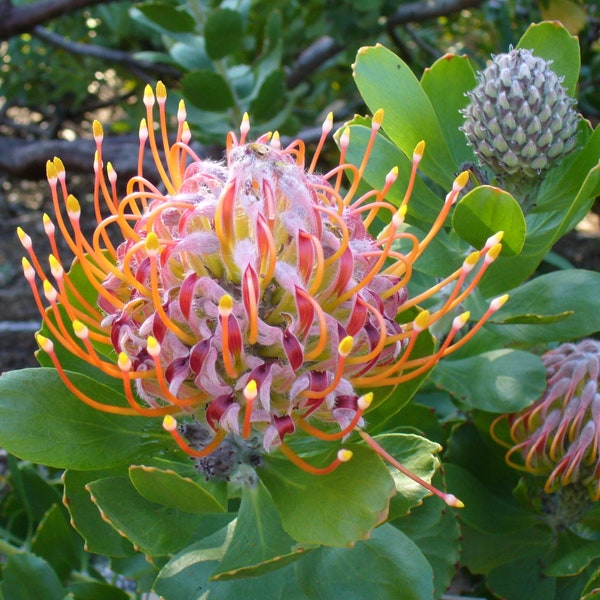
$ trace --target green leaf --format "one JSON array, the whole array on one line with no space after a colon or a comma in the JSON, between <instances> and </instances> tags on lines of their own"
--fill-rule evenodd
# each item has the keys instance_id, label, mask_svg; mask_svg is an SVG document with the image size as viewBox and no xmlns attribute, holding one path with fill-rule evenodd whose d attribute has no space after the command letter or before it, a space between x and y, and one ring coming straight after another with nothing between
<instances>
[{"instance_id":1,"label":"green leaf","mask_svg":"<svg viewBox=\"0 0 600 600\"><path fill-rule=\"evenodd\" d=\"M445 463L445 475L448 488L466 505L458 513L461 520L480 532L487 534L502 534L519 531L535 525L537 521L536 515L524 510L514 502L510 504L493 493L468 471L454 464Z\"/></svg>"},{"instance_id":2,"label":"green leaf","mask_svg":"<svg viewBox=\"0 0 600 600\"><path fill-rule=\"evenodd\" d=\"M314 475L301 470L290 462L270 455L265 457L264 465L259 471L259 475L269 491L278 509L283 527L291 537L303 544L318 544L336 546L348 546L357 540L366 538L387 512L390 498L395 492L393 480L379 457L370 448L346 443L345 447L354 453L350 461L341 465L328 475ZM320 455L307 458L314 465L328 465L335 456L337 449Z\"/></svg>"},{"instance_id":3,"label":"green leaf","mask_svg":"<svg viewBox=\"0 0 600 600\"><path fill-rule=\"evenodd\" d=\"M243 37L243 25L242 18L239 13L231 9L221 8L210 12L204 27L204 34L207 54L214 60L221 59L236 52L240 45Z\"/></svg>"},{"instance_id":4,"label":"green leaf","mask_svg":"<svg viewBox=\"0 0 600 600\"><path fill-rule=\"evenodd\" d=\"M131 597L123 590L111 585L93 581L88 582L79 582L73 583L68 586L67 591L74 595L76 600L130 600Z\"/></svg>"},{"instance_id":5,"label":"green leaf","mask_svg":"<svg viewBox=\"0 0 600 600\"><path fill-rule=\"evenodd\" d=\"M41 520L52 506L60 504L61 498L58 486L50 484L48 480L41 475L37 468L30 464L26 463L18 463L14 458L10 461L11 473L11 482L21 502L29 514L32 520L37 522ZM14 471L18 470L18 474Z\"/></svg>"},{"instance_id":6,"label":"green leaf","mask_svg":"<svg viewBox=\"0 0 600 600\"><path fill-rule=\"evenodd\" d=\"M509 300L494 317L494 322L487 325L492 331L513 342L525 342L529 344L543 343L553 341L559 342L577 339L600 331L600 313L596 299L600 296L600 273L577 269L553 272L537 277L511 292ZM571 312L567 318L539 324L496 324L506 319L513 319L518 316L536 314L542 317L549 316L564 315Z\"/></svg>"},{"instance_id":7,"label":"green leaf","mask_svg":"<svg viewBox=\"0 0 600 600\"><path fill-rule=\"evenodd\" d=\"M582 546L564 555L550 563L544 570L544 574L550 577L563 577L576 575L580 573L593 561L600 558L600 541L596 540L591 540Z\"/></svg>"},{"instance_id":8,"label":"green leaf","mask_svg":"<svg viewBox=\"0 0 600 600\"><path fill-rule=\"evenodd\" d=\"M261 482L254 488L247 486L242 489L242 500L232 538L223 557L211 578L217 580L246 577L254 577L279 568L299 559L308 548L300 546L283 530L277 510L268 492Z\"/></svg>"},{"instance_id":9,"label":"green leaf","mask_svg":"<svg viewBox=\"0 0 600 600\"><path fill-rule=\"evenodd\" d=\"M64 581L71 572L81 569L81 543L75 544L74 533L65 517L64 507L55 504L48 511L38 526L33 539L31 549L34 553L48 562L60 579Z\"/></svg>"},{"instance_id":10,"label":"green leaf","mask_svg":"<svg viewBox=\"0 0 600 600\"><path fill-rule=\"evenodd\" d=\"M0 445L20 458L59 468L69 468L82 470L107 468L131 461L140 454L143 444L152 442L148 429L148 419L110 414L89 407L67 390L56 371L52 369L38 368L5 373L0 379ZM115 404L115 391L82 375L70 373L69 378L78 389L100 402Z\"/></svg>"},{"instance_id":11,"label":"green leaf","mask_svg":"<svg viewBox=\"0 0 600 600\"><path fill-rule=\"evenodd\" d=\"M240 585L244 589L243 597L252 597L248 590L254 582L261 581L261 578L250 578L239 581L209 582L210 577L224 554L229 541L234 525L233 523L219 531L179 551L161 570L152 588L165 599L190 600L197 600L199 592L206 593L208 589L231 589L231 585ZM281 571L274 571L275 577L280 577Z\"/></svg>"},{"instance_id":12,"label":"green leaf","mask_svg":"<svg viewBox=\"0 0 600 600\"><path fill-rule=\"evenodd\" d=\"M159 2L146 2L146 3L135 4L135 8L141 12L144 16L162 29L169 32L180 33L193 32L196 26L194 18L187 12L183 9L177 8L170 4Z\"/></svg>"},{"instance_id":13,"label":"green leaf","mask_svg":"<svg viewBox=\"0 0 600 600\"><path fill-rule=\"evenodd\" d=\"M430 600L433 596L432 573L431 568L417 546L401 532L389 525L383 525L374 531L368 540L357 542L354 548L320 548L304 555L300 559L277 570L253 577L221 581L209 580L210 574L223 555L229 530L223 531L186 549L175 557L163 568L154 586L155 591L167 599L196 600L199 592L209 594L210 600L229 600L233 598L284 598L292 600L351 598L376 598L380 600L398 600L398 591L402 590L402 600Z\"/></svg>"},{"instance_id":14,"label":"green leaf","mask_svg":"<svg viewBox=\"0 0 600 600\"><path fill-rule=\"evenodd\" d=\"M430 498L427 502L413 510L408 518L397 519L393 524L407 535L421 550L433 569L434 579L435 598L440 598L451 582L456 572L456 566L460 558L460 544L461 534L455 511L448 510L444 502L438 498Z\"/></svg>"},{"instance_id":15,"label":"green leaf","mask_svg":"<svg viewBox=\"0 0 600 600\"><path fill-rule=\"evenodd\" d=\"M112 558L110 562L111 571L129 580L135 580L138 592L150 592L160 569L166 562L165 557L153 557L151 559L140 552L136 552L136 554L126 557Z\"/></svg>"},{"instance_id":16,"label":"green leaf","mask_svg":"<svg viewBox=\"0 0 600 600\"><path fill-rule=\"evenodd\" d=\"M569 211L569 214L577 214L588 211L588 198L597 195L597 180L598 162L600 158L600 127L597 126L581 150L576 152L576 157L573 161L569 161L565 169L553 169L543 181L538 194L535 212ZM592 178L589 182L584 186L585 181Z\"/></svg>"},{"instance_id":17,"label":"green leaf","mask_svg":"<svg viewBox=\"0 0 600 600\"><path fill-rule=\"evenodd\" d=\"M187 73L182 79L181 84L184 96L190 103L202 110L208 111L221 112L225 111L234 105L234 99L229 85L222 75L206 69L201 69Z\"/></svg>"},{"instance_id":18,"label":"green leaf","mask_svg":"<svg viewBox=\"0 0 600 600\"><path fill-rule=\"evenodd\" d=\"M428 370L394 387L374 388L374 400L366 415L368 422L373 424L370 430L373 433L385 430L386 422L403 409L410 401L432 371ZM418 337L411 354L411 360L421 358L432 354L434 350L434 340L430 333L424 331Z\"/></svg>"},{"instance_id":19,"label":"green leaf","mask_svg":"<svg viewBox=\"0 0 600 600\"><path fill-rule=\"evenodd\" d=\"M440 361L431 375L436 385L450 392L468 407L495 413L508 413L520 410L540 397L546 386L546 371L538 356L525 351L506 349L499 349L462 359Z\"/></svg>"},{"instance_id":20,"label":"green leaf","mask_svg":"<svg viewBox=\"0 0 600 600\"><path fill-rule=\"evenodd\" d=\"M591 577L586 584L581 596L580 600L597 600L600 596L600 568L598 568Z\"/></svg>"},{"instance_id":21,"label":"green leaf","mask_svg":"<svg viewBox=\"0 0 600 600\"><path fill-rule=\"evenodd\" d=\"M477 85L475 73L467 56L460 56L453 54L445 54L430 67L426 68L421 79L421 85L432 104L437 116L442 132L454 159L457 170L460 163L475 161L473 152L466 142L466 137L460 129L465 121L460 111L470 102L465 93L471 90Z\"/></svg>"},{"instance_id":22,"label":"green leaf","mask_svg":"<svg viewBox=\"0 0 600 600\"><path fill-rule=\"evenodd\" d=\"M283 108L284 101L286 93L285 80L285 74L283 70L274 70L261 83L258 93L250 105L250 113L255 121L263 121L272 118L274 114Z\"/></svg>"},{"instance_id":23,"label":"green leaf","mask_svg":"<svg viewBox=\"0 0 600 600\"><path fill-rule=\"evenodd\" d=\"M97 506L91 500L89 493L84 487L89 483L115 474L114 471L80 471L68 470L63 474L64 492L63 502L71 515L71 524L85 541L85 549L89 552L113 557L118 556L127 556L133 553L132 545L102 518Z\"/></svg>"},{"instance_id":24,"label":"green leaf","mask_svg":"<svg viewBox=\"0 0 600 600\"><path fill-rule=\"evenodd\" d=\"M413 473L429 483L440 464L437 455L441 449L440 445L418 435L410 433L390 433L373 437L380 445L399 462ZM402 473L394 467L390 467L397 493L391 500L389 515L390 519L405 515L413 508L421 503L425 497L432 494L418 483Z\"/></svg>"},{"instance_id":25,"label":"green leaf","mask_svg":"<svg viewBox=\"0 0 600 600\"><path fill-rule=\"evenodd\" d=\"M546 555L553 542L552 532L550 528L539 525L535 527L528 527L503 533L492 533L479 531L462 521L461 526L463 538L462 545L461 564L465 565L473 574L489 573L497 568L510 563L517 557L524 559L532 558L537 561L541 555Z\"/></svg>"},{"instance_id":26,"label":"green leaf","mask_svg":"<svg viewBox=\"0 0 600 600\"><path fill-rule=\"evenodd\" d=\"M554 315L540 315L532 314L518 315L514 317L509 317L504 319L503 323L508 324L533 324L540 325L556 323L560 322L566 319L574 313L574 311L570 310Z\"/></svg>"},{"instance_id":27,"label":"green leaf","mask_svg":"<svg viewBox=\"0 0 600 600\"><path fill-rule=\"evenodd\" d=\"M162 556L177 551L188 543L202 523L201 516L150 502L139 495L132 483L126 477L109 477L87 484L92 500L102 512L105 519L144 553L155 556Z\"/></svg>"},{"instance_id":28,"label":"green leaf","mask_svg":"<svg viewBox=\"0 0 600 600\"><path fill-rule=\"evenodd\" d=\"M432 568L416 544L402 532L388 524L384 524L373 531L369 539L357 542L355 548L322 548L310 553L296 564L298 570L297 581L303 592L310 598L375 598L381 600L430 600L434 597Z\"/></svg>"},{"instance_id":29,"label":"green leaf","mask_svg":"<svg viewBox=\"0 0 600 600\"><path fill-rule=\"evenodd\" d=\"M207 55L205 47L204 38L197 36L190 37L184 41L176 42L169 48L169 53L176 65L188 71L207 69L212 69L212 62Z\"/></svg>"},{"instance_id":30,"label":"green leaf","mask_svg":"<svg viewBox=\"0 0 600 600\"><path fill-rule=\"evenodd\" d=\"M502 565L489 573L488 578L488 584L494 593L511 600L546 600L555 598L556 579L547 577L543 573L542 563L546 557L547 551L540 548L537 556L533 556L528 559L518 559Z\"/></svg>"},{"instance_id":31,"label":"green leaf","mask_svg":"<svg viewBox=\"0 0 600 600\"><path fill-rule=\"evenodd\" d=\"M589 171L571 204L554 239L557 239L575 227L588 211L591 207L595 198L600 192L600 165L597 165Z\"/></svg>"},{"instance_id":32,"label":"green leaf","mask_svg":"<svg viewBox=\"0 0 600 600\"><path fill-rule=\"evenodd\" d=\"M183 477L172 470L163 470L155 467L134 465L130 467L129 472L130 479L136 489L146 500L182 511L192 513L225 512L227 503L227 491L225 486L205 485L188 477Z\"/></svg>"},{"instance_id":33,"label":"green leaf","mask_svg":"<svg viewBox=\"0 0 600 600\"><path fill-rule=\"evenodd\" d=\"M457 233L466 241L476 248L482 248L489 237L500 231L504 232L502 243L502 254L509 256L515 255L520 253L524 245L526 232L526 221L520 206L511 194L493 186L480 186L469 192L462 198L455 208L452 219L452 224Z\"/></svg>"},{"instance_id":34,"label":"green leaf","mask_svg":"<svg viewBox=\"0 0 600 600\"><path fill-rule=\"evenodd\" d=\"M551 69L559 76L565 77L563 83L570 96L574 96L580 69L580 50L577 37L571 35L559 21L549 21L531 25L519 41L517 48L531 49L535 55L547 60L552 60Z\"/></svg>"},{"instance_id":35,"label":"green leaf","mask_svg":"<svg viewBox=\"0 0 600 600\"><path fill-rule=\"evenodd\" d=\"M380 189L384 186L386 176L392 168L398 167L398 178L386 196L386 200L399 207L408 186L412 162L389 140L381 135L377 135L369 161L362 178L372 189ZM442 206L442 201L426 186L421 178L417 176L414 189L408 207L409 220L425 226L431 224L437 216ZM363 125L351 124L349 128L350 136L350 143L346 154L348 162L358 166L364 158L365 149L369 139L371 130Z\"/></svg>"},{"instance_id":36,"label":"green leaf","mask_svg":"<svg viewBox=\"0 0 600 600\"><path fill-rule=\"evenodd\" d=\"M66 592L56 574L46 561L32 554L23 553L12 555L7 558L2 570L2 580L0 587L3 597L8 600L30 600L34 599L55 600L64 600Z\"/></svg>"},{"instance_id":37,"label":"green leaf","mask_svg":"<svg viewBox=\"0 0 600 600\"><path fill-rule=\"evenodd\" d=\"M451 155L441 130L436 113L430 101L410 67L392 52L381 45L372 47L363 47L358 52L354 66L354 75L357 86L367 105L373 113L379 109L384 109L383 129L389 137L402 151L406 156L412 157L415 146L424 139L426 145L425 153L419 167L428 177L446 187L451 186L457 167Z\"/></svg>"}]
</instances>

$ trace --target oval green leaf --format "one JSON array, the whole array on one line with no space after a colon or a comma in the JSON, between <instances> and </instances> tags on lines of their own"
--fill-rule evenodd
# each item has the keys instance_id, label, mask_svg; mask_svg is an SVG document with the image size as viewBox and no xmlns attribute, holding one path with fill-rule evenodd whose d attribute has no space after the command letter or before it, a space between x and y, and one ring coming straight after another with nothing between
<instances>
[{"instance_id":1,"label":"oval green leaf","mask_svg":"<svg viewBox=\"0 0 600 600\"><path fill-rule=\"evenodd\" d=\"M263 484L259 483L254 489L248 486L243 488L241 505L238 514L233 535L225 553L211 579L220 580L257 576L282 567L299 559L304 551L310 550L305 546L299 546L283 529L275 504Z\"/></svg>"},{"instance_id":2,"label":"oval green leaf","mask_svg":"<svg viewBox=\"0 0 600 600\"><path fill-rule=\"evenodd\" d=\"M598 299L600 295L600 273L579 269L569 269L545 274L535 278L512 291L509 300L494 317L495 322L485 325L512 343L524 342L529 345L533 344L574 340L600 332L600 312L598 308ZM564 315L570 313L566 317L559 320L542 320L538 323L510 324L500 324L506 319L513 319L518 316L535 314L542 316Z\"/></svg>"},{"instance_id":3,"label":"oval green leaf","mask_svg":"<svg viewBox=\"0 0 600 600\"><path fill-rule=\"evenodd\" d=\"M431 102L436 113L443 134L456 164L456 169L462 162L470 162L475 160L473 152L466 142L466 138L461 129L464 119L460 111L466 106L469 100L465 93L475 88L477 82L474 70L467 56L460 56L453 54L446 54L425 70L421 79L421 85Z\"/></svg>"},{"instance_id":4,"label":"oval green leaf","mask_svg":"<svg viewBox=\"0 0 600 600\"><path fill-rule=\"evenodd\" d=\"M548 61L552 61L551 68L558 76L564 77L563 84L570 95L574 97L581 64L579 43L576 37L571 35L565 27L558 21L549 21L536 24L532 24L518 42L517 47L532 50L534 54Z\"/></svg>"},{"instance_id":5,"label":"oval green leaf","mask_svg":"<svg viewBox=\"0 0 600 600\"><path fill-rule=\"evenodd\" d=\"M32 541L31 550L38 556L47 561L62 581L66 580L70 572L79 570L81 563L82 545L80 537L74 533L66 517L67 513L62 505L56 503L48 511L38 526Z\"/></svg>"},{"instance_id":6,"label":"oval green leaf","mask_svg":"<svg viewBox=\"0 0 600 600\"><path fill-rule=\"evenodd\" d=\"M19 553L8 557L2 569L2 582L0 586L3 599L20 600L29 600L36 598L47 600L64 600L66 593L57 575L46 561L32 554L26 553Z\"/></svg>"},{"instance_id":7,"label":"oval green leaf","mask_svg":"<svg viewBox=\"0 0 600 600\"><path fill-rule=\"evenodd\" d=\"M448 188L452 183L457 167L451 155L441 130L436 113L430 101L410 67L391 51L380 45L359 49L354 66L354 75L357 87L370 110L374 113L379 109L384 109L383 129L391 139L408 157L412 157L415 146L423 139L426 144L425 154L420 164L421 170L433 180Z\"/></svg>"},{"instance_id":8,"label":"oval green leaf","mask_svg":"<svg viewBox=\"0 0 600 600\"><path fill-rule=\"evenodd\" d=\"M234 53L240 45L243 35L243 25L242 18L238 12L230 9L219 9L211 11L204 27L204 34L207 54L214 60L217 60Z\"/></svg>"},{"instance_id":9,"label":"oval green leaf","mask_svg":"<svg viewBox=\"0 0 600 600\"><path fill-rule=\"evenodd\" d=\"M149 2L145 3L136 4L135 8L141 12L146 18L163 30L174 33L181 33L192 32L195 28L196 24L194 19L186 10L179 9L170 4L158 2Z\"/></svg>"},{"instance_id":10,"label":"oval green leaf","mask_svg":"<svg viewBox=\"0 0 600 600\"><path fill-rule=\"evenodd\" d=\"M445 465L445 475L448 487L463 501L465 505L458 514L460 520L482 533L491 534L504 534L525 530L535 525L538 520L535 514L520 507L514 499L507 502L504 498L498 497L475 476L465 469L454 464L449 463ZM524 538L523 543L527 543Z\"/></svg>"},{"instance_id":11,"label":"oval green leaf","mask_svg":"<svg viewBox=\"0 0 600 600\"><path fill-rule=\"evenodd\" d=\"M390 499L395 492L394 482L382 460L370 448L346 443L345 447L354 453L350 461L341 465L327 475L314 475L300 469L290 462L270 455L266 456L264 465L259 471L259 475L269 491L279 512L283 527L297 542L333 546L349 546L357 540L366 539L387 513ZM322 466L331 463L338 449L306 459L313 464Z\"/></svg>"},{"instance_id":12,"label":"oval green leaf","mask_svg":"<svg viewBox=\"0 0 600 600\"><path fill-rule=\"evenodd\" d=\"M462 403L470 407L494 413L508 413L520 410L540 397L546 386L546 372L538 356L525 351L506 349L501 349L483 353L469 358L440 361L432 373L432 380L439 386L450 392Z\"/></svg>"},{"instance_id":13,"label":"oval green leaf","mask_svg":"<svg viewBox=\"0 0 600 600\"><path fill-rule=\"evenodd\" d=\"M436 454L442 449L440 445L416 434L398 433L392 433L383 435L375 436L375 440L392 456L413 473L429 483L440 464ZM392 467L391 472L398 493L391 500L389 519L393 519L408 514L411 509L422 503L423 499L431 494L428 490L398 470Z\"/></svg>"},{"instance_id":14,"label":"oval green leaf","mask_svg":"<svg viewBox=\"0 0 600 600\"><path fill-rule=\"evenodd\" d=\"M130 479L136 489L146 500L169 507L191 513L225 512L227 499L226 489L215 487L209 488L187 477L182 476L171 470L163 470L153 467L136 465L129 468L129 475Z\"/></svg>"},{"instance_id":15,"label":"oval green leaf","mask_svg":"<svg viewBox=\"0 0 600 600\"><path fill-rule=\"evenodd\" d=\"M20 458L59 468L69 468L81 470L108 468L131 461L140 453L143 439L148 439L148 419L140 417L115 415L90 408L66 389L56 371L52 369L38 368L5 373L0 379L0 446ZM77 388L100 402L115 404L115 391L85 376L70 372L69 378Z\"/></svg>"},{"instance_id":16,"label":"oval green leaf","mask_svg":"<svg viewBox=\"0 0 600 600\"><path fill-rule=\"evenodd\" d=\"M128 539L143 552L152 556L163 556L179 550L189 542L202 521L202 516L185 512L148 501L141 496L126 477L109 477L92 482L87 485L92 500L102 512L103 516L117 531Z\"/></svg>"},{"instance_id":17,"label":"oval green leaf","mask_svg":"<svg viewBox=\"0 0 600 600\"><path fill-rule=\"evenodd\" d=\"M576 548L557 558L544 569L544 574L551 577L563 577L576 575L580 573L592 562L600 558L600 541L597 540L591 541L577 548Z\"/></svg>"},{"instance_id":18,"label":"oval green leaf","mask_svg":"<svg viewBox=\"0 0 600 600\"><path fill-rule=\"evenodd\" d=\"M469 192L458 202L453 214L452 225L460 237L476 248L482 248L489 237L500 231L504 232L502 243L502 255L507 256L513 256L519 254L524 245L526 233L526 221L520 206L510 193L492 186L480 186Z\"/></svg>"},{"instance_id":19,"label":"oval green leaf","mask_svg":"<svg viewBox=\"0 0 600 600\"><path fill-rule=\"evenodd\" d=\"M72 525L85 541L85 547L88 552L114 557L125 557L134 553L132 545L102 518L97 506L91 501L89 493L84 487L89 483L115 474L111 471L81 471L67 470L63 476L64 491L63 502L69 511Z\"/></svg>"},{"instance_id":20,"label":"oval green leaf","mask_svg":"<svg viewBox=\"0 0 600 600\"><path fill-rule=\"evenodd\" d=\"M208 70L197 70L189 73L184 76L181 81L182 90L186 99L192 104L202 110L217 112L223 112L234 105L234 100L231 89L225 79L218 73Z\"/></svg>"},{"instance_id":21,"label":"oval green leaf","mask_svg":"<svg viewBox=\"0 0 600 600\"><path fill-rule=\"evenodd\" d=\"M306 555L297 565L298 581L302 583L302 588L310 598L333 599L356 599L371 598L381 600L430 600L435 597L433 586L433 572L431 566L417 545L405 534L389 524L384 524L376 529L368 540L359 541L354 548L322 548Z\"/></svg>"},{"instance_id":22,"label":"oval green leaf","mask_svg":"<svg viewBox=\"0 0 600 600\"><path fill-rule=\"evenodd\" d=\"M258 93L250 105L250 113L255 121L265 121L271 118L283 108L286 91L285 82L285 75L283 71L278 69L271 72L261 83Z\"/></svg>"}]
</instances>

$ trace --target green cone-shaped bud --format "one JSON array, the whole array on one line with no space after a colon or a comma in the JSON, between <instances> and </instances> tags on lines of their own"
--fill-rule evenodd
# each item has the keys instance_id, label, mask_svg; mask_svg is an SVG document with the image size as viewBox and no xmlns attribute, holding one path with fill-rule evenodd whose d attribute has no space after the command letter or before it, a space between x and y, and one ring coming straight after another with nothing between
<instances>
[{"instance_id":1,"label":"green cone-shaped bud","mask_svg":"<svg viewBox=\"0 0 600 600\"><path fill-rule=\"evenodd\" d=\"M470 144L481 162L489 167L496 176L513 180L538 177L541 172L555 164L575 147L578 116L573 107L575 101L569 97L559 77L550 69L550 63L533 55L531 51L524 49L514 49L509 52L495 56L492 63L478 74L479 85L468 93L471 101L464 111L465 120L463 129Z\"/></svg>"}]
</instances>

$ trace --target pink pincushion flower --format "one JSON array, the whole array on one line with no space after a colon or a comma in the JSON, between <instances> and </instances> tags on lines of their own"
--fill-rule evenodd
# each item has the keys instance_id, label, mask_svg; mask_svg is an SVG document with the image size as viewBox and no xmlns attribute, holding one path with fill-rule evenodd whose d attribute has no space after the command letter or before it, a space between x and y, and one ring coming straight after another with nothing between
<instances>
[{"instance_id":1,"label":"pink pincushion flower","mask_svg":"<svg viewBox=\"0 0 600 600\"><path fill-rule=\"evenodd\" d=\"M499 417L493 424L492 433L497 441L509 448L505 459L511 466L546 478L544 492L551 493L562 487L577 484L586 488L590 498L595 501L600 500L600 394L598 390L598 381L600 374L600 341L586 338L578 343L565 343L541 356L547 373L547 387L542 397L522 411ZM507 422L513 444L506 443L494 433L501 422Z\"/></svg>"},{"instance_id":2,"label":"pink pincushion flower","mask_svg":"<svg viewBox=\"0 0 600 600\"><path fill-rule=\"evenodd\" d=\"M437 361L469 340L505 298L497 299L461 339L455 335L468 319L468 312L455 318L440 347L428 357L413 356L416 337L459 307L500 251L500 235L492 237L483 249L468 256L462 267L429 291L409 299L407 289L413 265L444 222L468 175L458 176L427 236L421 241L403 230L403 222L424 144L415 149L410 185L399 208L384 199L398 176L395 169L388 174L382 189L357 193L383 113L374 115L371 139L360 168L344 163L349 133L340 135L341 164L324 176L315 172L318 154L333 123L327 118L318 151L307 169L302 141L282 149L277 136L264 135L248 143L248 120L243 120L240 137L230 134L224 163L202 160L192 151L183 105L179 109L176 142L169 143L166 128L166 89L159 83L155 94L146 89L147 119L140 128L139 174L128 182L125 197L118 198L114 168L102 160L102 128L96 121L95 204L98 223L91 241L80 230L78 201L67 192L64 167L57 158L47 165L58 227L97 293L97 307L82 300L60 263L52 220L43 218L53 249L50 265L54 283L50 282L33 251L30 238L20 230L19 235L31 258L23 264L51 336L77 356L122 382L128 406L101 404L72 385L48 337L38 335L38 343L51 357L69 390L92 407L115 413L161 417L177 443L191 456L204 461L229 435L240 440L258 439L263 452L278 448L295 463L311 472L326 473L351 456L342 449L330 467L314 468L291 450L284 438L299 430L325 440L340 440L364 426L363 413L368 409L374 388L401 384L429 370ZM444 288L449 289L436 312L420 311L413 321L399 316ZM142 173L143 158L148 146L160 174L160 184L151 183ZM43 281L51 315L46 314L35 284L36 273ZM389 224L375 237L367 231L377 215ZM119 359L113 363L98 347L111 346ZM158 103L161 135L156 137L153 112ZM196 425L204 428L200 443L192 440ZM351 173L352 185L343 189L343 173ZM398 250L400 240L412 247L407 254ZM374 440L361 430L362 438L377 450ZM187 429L178 427L174 414L190 425Z\"/></svg>"}]
</instances>

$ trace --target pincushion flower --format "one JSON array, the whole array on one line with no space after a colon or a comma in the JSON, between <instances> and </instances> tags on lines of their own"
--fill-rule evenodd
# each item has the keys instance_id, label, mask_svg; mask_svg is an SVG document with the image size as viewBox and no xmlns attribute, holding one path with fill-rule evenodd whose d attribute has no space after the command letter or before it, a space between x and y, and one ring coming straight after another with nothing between
<instances>
[{"instance_id":1,"label":"pincushion flower","mask_svg":"<svg viewBox=\"0 0 600 600\"><path fill-rule=\"evenodd\" d=\"M501 416L493 423L492 434L495 440L509 448L505 458L512 467L546 478L544 489L545 493L552 493L566 487L575 485L582 488L592 501L600 500L600 394L597 389L600 375L600 341L587 339L576 344L565 343L541 356L547 374L547 386L543 396L521 412ZM512 444L508 443L497 434L497 427L503 423L508 423Z\"/></svg>"},{"instance_id":2,"label":"pincushion flower","mask_svg":"<svg viewBox=\"0 0 600 600\"><path fill-rule=\"evenodd\" d=\"M90 240L82 234L79 202L68 192L64 165L56 158L46 165L56 220L44 215L44 226L52 247L49 278L33 250L31 239L21 230L18 235L29 254L23 266L50 335L36 336L41 349L48 353L68 389L89 406L112 413L161 418L177 444L201 465L225 447L254 448L253 455L277 450L306 471L325 474L352 457L343 447L329 467L315 468L288 446L288 437L300 433L330 441L342 440L356 429L370 446L402 469L363 429L375 388L399 385L428 371L435 363L467 342L506 298L494 299L486 313L461 337L457 334L470 318L468 313L457 314L439 347L428 357L413 353L418 336L449 314L456 313L500 251L500 234L493 236L483 248L468 255L461 267L428 291L409 299L407 288L415 262L444 223L469 175L459 174L428 234L420 241L402 227L424 143L415 149L410 185L399 207L385 200L398 175L396 168L389 173L381 190L357 193L383 114L374 115L371 138L359 168L345 163L349 132L340 134L340 165L324 175L315 172L319 153L332 126L332 116L327 117L316 153L307 167L301 140L282 148L276 133L248 142L249 120L243 119L239 136L230 133L223 163L202 160L193 152L183 104L179 105L176 141L167 139L166 88L159 83L155 93L148 87L143 98L148 113L140 128L139 174L128 181L125 196L118 198L115 169L102 161L102 127L95 121L93 129L97 145L94 196L97 226ZM56 352L53 341L122 383L128 406L103 404L74 387ZM55 241L57 227L98 296L96 306L84 300L69 277ZM151 153L161 178L154 183L143 175L144 155ZM419 310L417 306L443 290L435 311ZM367 231L377 216L389 224L375 237ZM37 291L36 278L41 278L49 313ZM459 502L423 483L451 503ZM351 186L343 188L346 173L351 174ZM204 470L210 477L215 463ZM158 125L153 116L158 104Z\"/></svg>"}]
</instances>

